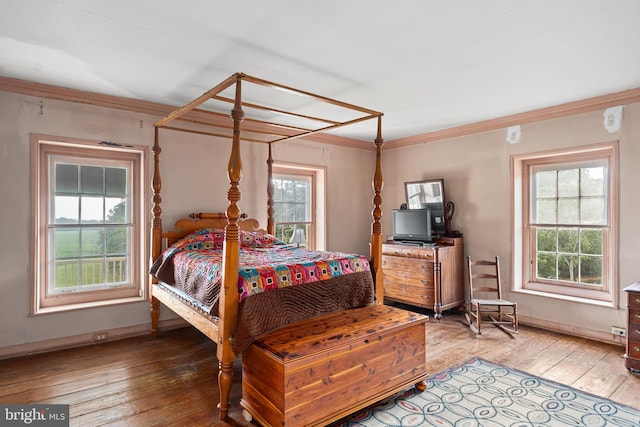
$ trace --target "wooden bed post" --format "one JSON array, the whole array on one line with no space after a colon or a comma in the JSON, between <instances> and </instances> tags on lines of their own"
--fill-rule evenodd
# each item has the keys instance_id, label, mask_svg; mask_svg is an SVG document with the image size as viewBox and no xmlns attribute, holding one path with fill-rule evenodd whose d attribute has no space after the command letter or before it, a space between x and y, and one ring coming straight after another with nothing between
<instances>
[{"instance_id":1,"label":"wooden bed post","mask_svg":"<svg viewBox=\"0 0 640 427\"><path fill-rule=\"evenodd\" d=\"M152 226L152 244L151 259L154 260L158 258L162 251L162 227L161 212L162 214L161 203L162 200L160 194L162 184L159 167L159 158L161 151L159 143L159 129L155 126L154 144L152 150L154 154L154 170L152 179L153 199L153 204L152 211L153 215ZM160 303L158 299L152 296L151 287L148 292L151 297L150 312L152 326L151 331L153 338L157 337L160 311ZM153 276L152 283L157 283L157 279Z\"/></svg>"},{"instance_id":2,"label":"wooden bed post","mask_svg":"<svg viewBox=\"0 0 640 427\"><path fill-rule=\"evenodd\" d=\"M381 193L383 185L383 181L381 165L381 158L383 141L382 136L382 127L381 123L382 115L378 115L378 127L377 136L375 140L376 150L376 163L373 181L374 196L373 198L374 208L372 212L373 219L371 237L371 259L375 285L376 295L376 303L380 304L384 304L384 281L382 267L382 228L380 220L382 215L381 205L382 201Z\"/></svg>"},{"instance_id":3,"label":"wooden bed post","mask_svg":"<svg viewBox=\"0 0 640 427\"><path fill-rule=\"evenodd\" d=\"M271 141L268 145L268 157L267 161L268 169L268 180L267 187L268 203L267 201L268 206L267 215L268 213L267 228L267 233L274 235L275 234L274 213L274 201L273 197L274 193L273 176L273 169L272 146Z\"/></svg>"},{"instance_id":4,"label":"wooden bed post","mask_svg":"<svg viewBox=\"0 0 640 427\"><path fill-rule=\"evenodd\" d=\"M237 286L239 261L239 228L238 221L240 214L237 202L241 199L239 185L242 175L242 166L240 148L240 124L244 117L241 99L241 86L242 76L238 75L236 83L235 103L231 113L233 121L233 141L228 166L228 175L230 186L227 195L229 203L226 213L227 223L225 230L225 239L223 249L222 286L219 303L219 316L220 320L219 341L217 345L217 357L219 361L219 367L218 382L220 394L220 401L218 405L220 415L220 419L226 419L230 405L229 398L233 375L233 364L236 358L232 347L237 321L239 298Z\"/></svg>"}]
</instances>

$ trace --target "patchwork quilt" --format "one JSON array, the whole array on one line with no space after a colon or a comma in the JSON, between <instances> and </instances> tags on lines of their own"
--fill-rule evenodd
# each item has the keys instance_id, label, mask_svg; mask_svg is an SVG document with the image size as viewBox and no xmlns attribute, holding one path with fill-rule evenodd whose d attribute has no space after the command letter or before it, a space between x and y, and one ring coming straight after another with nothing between
<instances>
[{"instance_id":1,"label":"patchwork quilt","mask_svg":"<svg viewBox=\"0 0 640 427\"><path fill-rule=\"evenodd\" d=\"M239 307L238 332L233 350L239 352L254 339L288 323L331 312L373 303L373 281L368 260L365 256L338 252L313 251L286 244L272 235L241 230L238 279ZM200 304L201 308L216 316L221 285L224 233L222 229L202 229L183 238L165 250L152 266L151 273L163 283L170 285Z\"/></svg>"},{"instance_id":2,"label":"patchwork quilt","mask_svg":"<svg viewBox=\"0 0 640 427\"><path fill-rule=\"evenodd\" d=\"M356 272L370 271L369 261L363 256L337 252L313 251L286 244L272 235L241 230L240 242L238 292L240 301L247 297L259 293L284 287L319 281ZM177 242L165 251L160 260L160 264L151 269L154 274L169 260L173 265L174 279L176 274L180 277L192 277L196 275L210 283L220 282L222 278L222 249L224 238L224 231L219 229L203 229L189 235ZM176 280L165 277L165 281L175 286ZM189 294L194 294L194 289L182 289Z\"/></svg>"}]
</instances>

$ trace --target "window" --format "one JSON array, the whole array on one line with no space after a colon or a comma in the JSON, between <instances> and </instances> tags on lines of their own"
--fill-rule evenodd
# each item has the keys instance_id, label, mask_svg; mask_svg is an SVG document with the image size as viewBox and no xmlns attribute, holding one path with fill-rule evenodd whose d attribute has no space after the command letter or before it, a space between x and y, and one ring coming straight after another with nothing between
<instances>
[{"instance_id":1,"label":"window","mask_svg":"<svg viewBox=\"0 0 640 427\"><path fill-rule=\"evenodd\" d=\"M144 298L144 272L146 224L144 218L146 194L144 190L145 148L123 147L116 144L82 142L33 136L34 242L34 293L32 313L38 313L137 300Z\"/></svg>"},{"instance_id":2,"label":"window","mask_svg":"<svg viewBox=\"0 0 640 427\"><path fill-rule=\"evenodd\" d=\"M617 273L616 239L617 161L617 146L613 143L571 150L571 152L529 156L514 160L515 181L522 180L521 193L516 192L517 212L521 213L521 222L516 218L516 235L521 237L522 250L513 252L522 254L522 280L520 289L572 298L611 303L615 302Z\"/></svg>"},{"instance_id":3,"label":"window","mask_svg":"<svg viewBox=\"0 0 640 427\"><path fill-rule=\"evenodd\" d=\"M274 187L274 221L276 237L288 243L292 243L310 249L320 249L324 248L323 228L322 221L324 209L323 195L324 173L322 169L307 167L274 165L273 183Z\"/></svg>"}]
</instances>

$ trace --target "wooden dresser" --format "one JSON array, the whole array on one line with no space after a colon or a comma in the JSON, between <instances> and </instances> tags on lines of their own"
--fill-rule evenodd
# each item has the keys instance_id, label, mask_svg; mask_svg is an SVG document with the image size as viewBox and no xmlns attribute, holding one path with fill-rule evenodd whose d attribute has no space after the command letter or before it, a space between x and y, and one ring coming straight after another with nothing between
<instances>
[{"instance_id":1,"label":"wooden dresser","mask_svg":"<svg viewBox=\"0 0 640 427\"><path fill-rule=\"evenodd\" d=\"M628 302L627 306L628 322L627 337L625 361L625 365L629 370L640 371L640 282L637 282L624 289L628 296Z\"/></svg>"},{"instance_id":2,"label":"wooden dresser","mask_svg":"<svg viewBox=\"0 0 640 427\"><path fill-rule=\"evenodd\" d=\"M464 305L465 301L464 283L465 279L463 238L459 237L454 238L443 237L436 239L436 246L416 246L392 243L386 243L382 245L382 266L384 277L384 299L435 310L435 320L440 320L442 316L442 311Z\"/></svg>"}]
</instances>

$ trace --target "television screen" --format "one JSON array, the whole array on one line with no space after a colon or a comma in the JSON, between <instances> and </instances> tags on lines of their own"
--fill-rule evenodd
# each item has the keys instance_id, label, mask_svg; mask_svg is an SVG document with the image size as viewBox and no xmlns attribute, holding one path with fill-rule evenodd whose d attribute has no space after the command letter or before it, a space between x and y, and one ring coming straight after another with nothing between
<instances>
[{"instance_id":1,"label":"television screen","mask_svg":"<svg viewBox=\"0 0 640 427\"><path fill-rule=\"evenodd\" d=\"M432 238L431 227L431 211L428 209L395 209L393 212L393 237L396 241L419 242L431 242Z\"/></svg>"}]
</instances>

